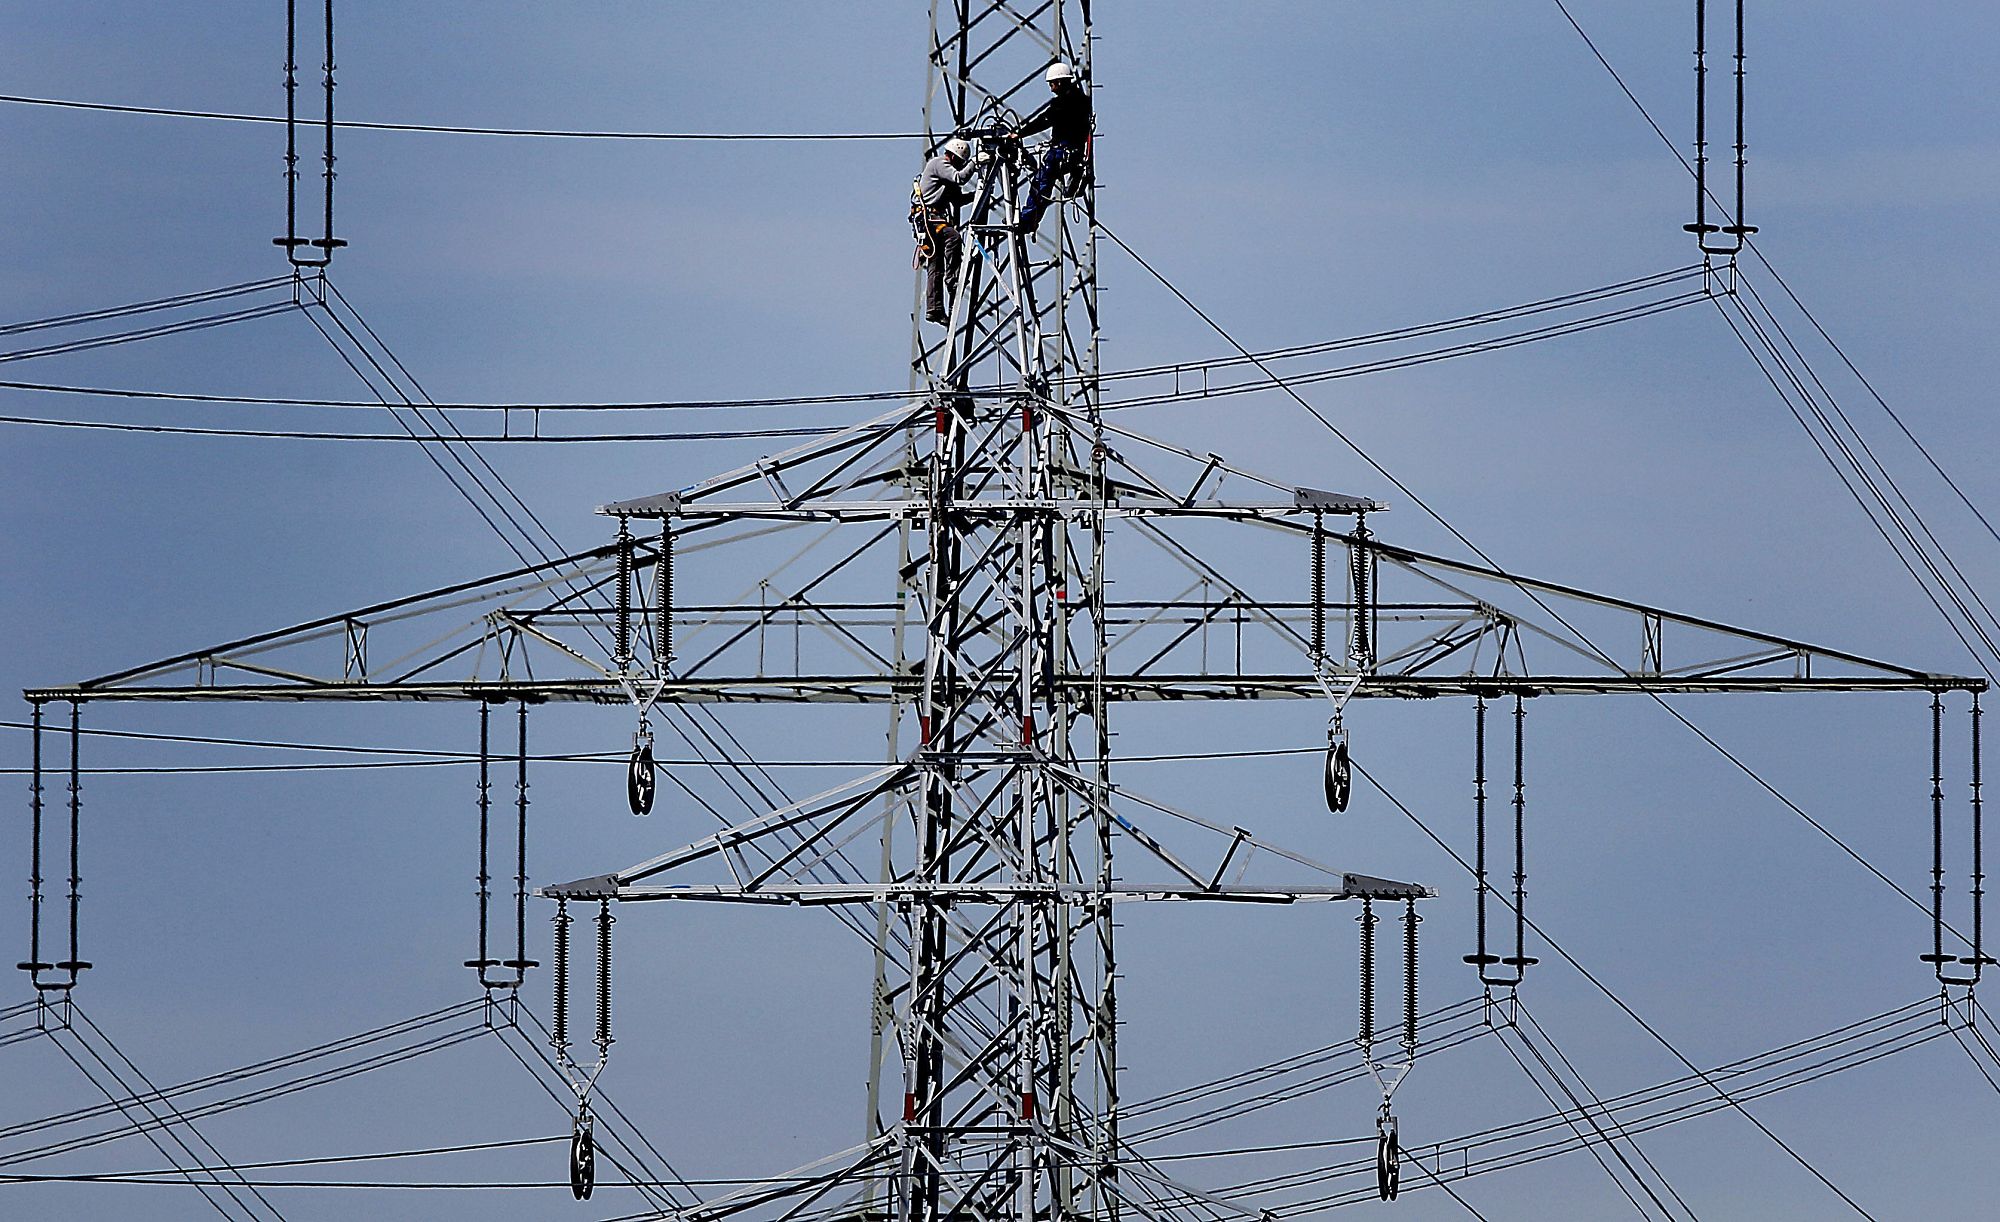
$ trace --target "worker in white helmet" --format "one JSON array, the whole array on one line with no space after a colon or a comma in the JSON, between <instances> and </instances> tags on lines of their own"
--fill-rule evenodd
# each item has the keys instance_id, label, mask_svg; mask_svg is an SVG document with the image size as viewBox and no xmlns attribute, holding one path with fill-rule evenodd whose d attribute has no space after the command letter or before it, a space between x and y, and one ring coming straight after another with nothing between
<instances>
[{"instance_id":1,"label":"worker in white helmet","mask_svg":"<svg viewBox=\"0 0 2000 1222\"><path fill-rule=\"evenodd\" d=\"M927 262L926 321L942 324L947 322L946 286L957 279L962 247L958 223L959 208L972 196L967 186L975 171L970 161L971 146L965 139L953 137L927 162L917 182L913 211L922 252Z\"/></svg>"},{"instance_id":2,"label":"worker in white helmet","mask_svg":"<svg viewBox=\"0 0 2000 1222\"><path fill-rule=\"evenodd\" d=\"M1011 133L1016 140L1047 130L1050 138L1020 211L1019 232L1032 237L1062 178L1087 170L1093 119L1090 97L1069 63L1056 60L1043 75L1053 96Z\"/></svg>"}]
</instances>

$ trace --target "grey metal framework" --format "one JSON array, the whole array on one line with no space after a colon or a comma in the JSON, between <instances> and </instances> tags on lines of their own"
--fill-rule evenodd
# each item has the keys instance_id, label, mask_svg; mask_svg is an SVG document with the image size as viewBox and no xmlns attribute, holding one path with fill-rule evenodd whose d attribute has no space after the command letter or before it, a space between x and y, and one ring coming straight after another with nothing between
<instances>
[{"instance_id":1,"label":"grey metal framework","mask_svg":"<svg viewBox=\"0 0 2000 1222\"><path fill-rule=\"evenodd\" d=\"M883 764L810 797L770 802L741 822L639 863L540 890L551 899L825 905L875 946L874 1037L866 1141L811 1168L705 1201L683 1215L935 1219L1117 1218L1125 1203L1118 1170L1143 1160L1120 1140L1113 907L1135 901L1417 900L1428 888L1320 865L1233 824L1136 793L1112 775L1110 707L1132 701L1324 699L1336 713L1354 699L1641 693L1982 690L1986 685L1394 546L1369 529L1387 505L1270 477L1104 420L1099 412L1093 187L1051 211L1039 240L1014 233L1024 175L1005 155L985 163L948 328L912 345L919 390L885 414L686 488L604 506L619 532L607 546L27 695L31 702L410 700L610 704L700 732L722 768L754 767L707 731L719 704L877 703L891 719ZM926 124L936 138L1008 126L1033 101L1052 58L1090 74L1089 4L1075 0L934 2ZM741 591L717 593L709 552L763 559L768 575ZM1113 542L1121 557L1116 595L1105 578ZM850 854L863 843L880 858L861 872ZM1148 831L1170 821L1192 840Z\"/></svg>"},{"instance_id":2,"label":"grey metal framework","mask_svg":"<svg viewBox=\"0 0 2000 1222\"><path fill-rule=\"evenodd\" d=\"M1087 603L1081 577L1069 611L1094 611L1108 637L1101 681L1106 700L1157 701L1324 698L1323 677L1353 688L1353 697L1754 692L1983 691L1985 679L1926 670L1326 530L1330 545L1373 562L1375 578L1362 616L1377 634L1369 665L1315 667L1310 648L1315 615L1343 634L1353 626L1355 603L1347 593L1316 604L1307 596L1312 510L1177 499L1117 480L1108 456L1106 486L1119 492L1088 511L1091 519L1128 525L1130 539L1162 562L1150 576L1158 587ZM672 666L645 659L643 690L590 636L616 622L617 545L369 606L66 685L26 690L30 702L307 701L629 702L648 695L662 705L808 702L914 704L924 682L901 652L910 636L909 601L825 596L836 576L897 559L897 539L928 520L925 504L886 498L850 512L780 498L702 505L710 486L781 477L806 458L832 458L831 444L770 459L677 496L672 547L683 573L703 552L772 532L790 537L818 525L811 547L828 552L838 525L867 524L835 562L800 580L775 570L737 600L675 603L664 618L650 593L663 546L659 538L633 539L634 612L648 641L663 622L677 642ZM1183 527L1248 526L1274 543L1271 563L1212 562L1176 541ZM1101 679L1056 673L1056 687L1089 694ZM1589 631L1604 657L1577 643L1549 612Z\"/></svg>"}]
</instances>

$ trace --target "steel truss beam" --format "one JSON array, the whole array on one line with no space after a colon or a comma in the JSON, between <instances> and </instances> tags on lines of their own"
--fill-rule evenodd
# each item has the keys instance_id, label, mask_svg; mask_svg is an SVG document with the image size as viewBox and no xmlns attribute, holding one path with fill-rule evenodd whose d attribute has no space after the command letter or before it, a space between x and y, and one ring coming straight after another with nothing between
<instances>
[{"instance_id":1,"label":"steel truss beam","mask_svg":"<svg viewBox=\"0 0 2000 1222\"><path fill-rule=\"evenodd\" d=\"M555 561L335 615L64 686L28 690L33 701L420 701L628 703L640 683L665 703L896 703L916 700L922 680L897 652L898 619L912 602L815 596L825 568L759 606L719 602L678 604L671 613L680 658L668 669L651 660L622 676L584 631L612 626L616 547L606 545ZM1363 545L1386 573L1368 607L1383 635L1373 667L1329 671L1359 699L1487 695L1986 690L1984 678L1931 672L1847 651L1370 541ZM1306 648L1314 604L1208 568L1188 573L1191 585L1150 598L1099 599L1096 611L1110 640L1104 675L1055 675L1058 689L1102 683L1106 702L1317 697L1325 690ZM1281 532L1299 544L1311 529L1276 507L1219 504L1145 509L1150 517L1240 524ZM1575 643L1527 592L1571 618L1597 615L1595 639L1627 646L1610 667ZM660 545L648 540L635 547L642 593L649 593ZM745 524L739 517L673 522L681 538ZM840 564L892 556L879 529ZM795 667L771 655L809 634L816 655ZM1346 597L1326 599L1321 609L1336 624L1352 620L1355 604ZM659 631L656 608L635 612L644 638ZM1354 536L1328 531L1328 539L1353 548ZM1501 609L1509 595L1525 609Z\"/></svg>"}]
</instances>

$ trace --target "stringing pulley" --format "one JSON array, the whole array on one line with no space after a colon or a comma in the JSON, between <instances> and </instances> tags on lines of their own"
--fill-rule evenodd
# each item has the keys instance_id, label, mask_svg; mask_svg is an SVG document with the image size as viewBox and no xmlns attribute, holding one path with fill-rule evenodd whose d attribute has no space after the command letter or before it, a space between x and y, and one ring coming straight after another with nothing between
<instances>
[{"instance_id":1,"label":"stringing pulley","mask_svg":"<svg viewBox=\"0 0 2000 1222\"><path fill-rule=\"evenodd\" d=\"M1351 763L1349 755L1347 736L1340 718L1336 716L1330 724L1328 734L1329 740L1325 758L1324 781L1326 802L1330 813L1341 813L1347 809L1351 795Z\"/></svg>"},{"instance_id":2,"label":"stringing pulley","mask_svg":"<svg viewBox=\"0 0 2000 1222\"><path fill-rule=\"evenodd\" d=\"M647 816L653 807L656 785L653 739L643 722L636 735L628 771L628 801L631 812L636 816Z\"/></svg>"},{"instance_id":3,"label":"stringing pulley","mask_svg":"<svg viewBox=\"0 0 2000 1222\"><path fill-rule=\"evenodd\" d=\"M1383 1201L1392 1201L1397 1197L1400 1175L1400 1152L1396 1118L1385 1108L1377 1119L1378 1137L1376 1168L1378 1192Z\"/></svg>"},{"instance_id":4,"label":"stringing pulley","mask_svg":"<svg viewBox=\"0 0 2000 1222\"><path fill-rule=\"evenodd\" d=\"M595 1159L593 1129L593 1120L587 1106L579 1109L573 1130L570 1157L570 1180L574 1199L581 1201L590 1199L594 1186Z\"/></svg>"}]
</instances>

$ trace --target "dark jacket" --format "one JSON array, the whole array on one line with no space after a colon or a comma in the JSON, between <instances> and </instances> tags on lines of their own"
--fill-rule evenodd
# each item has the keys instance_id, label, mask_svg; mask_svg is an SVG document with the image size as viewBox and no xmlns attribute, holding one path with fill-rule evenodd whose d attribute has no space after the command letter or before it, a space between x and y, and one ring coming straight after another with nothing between
<instances>
[{"instance_id":1,"label":"dark jacket","mask_svg":"<svg viewBox=\"0 0 2000 1222\"><path fill-rule=\"evenodd\" d=\"M1047 129L1053 142L1080 146L1090 137L1092 124L1092 108L1088 94L1077 84L1062 87L1040 108L1027 118L1018 130L1024 138Z\"/></svg>"}]
</instances>

